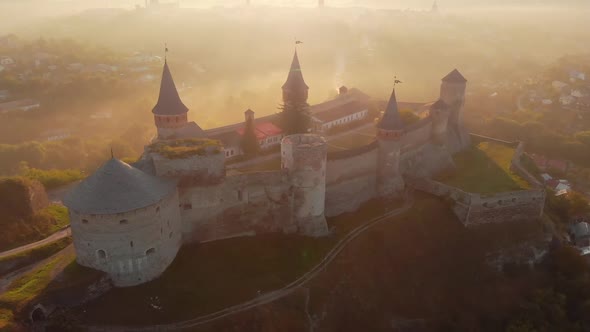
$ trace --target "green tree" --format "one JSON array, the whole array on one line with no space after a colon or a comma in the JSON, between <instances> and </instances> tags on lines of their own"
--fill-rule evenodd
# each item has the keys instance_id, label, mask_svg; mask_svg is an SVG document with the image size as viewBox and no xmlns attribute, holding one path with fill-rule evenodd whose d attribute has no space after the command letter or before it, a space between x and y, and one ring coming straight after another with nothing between
<instances>
[{"instance_id":1,"label":"green tree","mask_svg":"<svg viewBox=\"0 0 590 332\"><path fill-rule=\"evenodd\" d=\"M254 123L253 122L253 118L248 118L246 122L243 137L242 135L241 146L242 150L246 156L253 156L258 154L260 147L256 136Z\"/></svg>"},{"instance_id":2,"label":"green tree","mask_svg":"<svg viewBox=\"0 0 590 332\"><path fill-rule=\"evenodd\" d=\"M311 117L309 111L309 105L305 102L297 102L295 103L285 103L278 108L282 110L280 114L280 124L286 135L308 133L311 127Z\"/></svg>"}]
</instances>

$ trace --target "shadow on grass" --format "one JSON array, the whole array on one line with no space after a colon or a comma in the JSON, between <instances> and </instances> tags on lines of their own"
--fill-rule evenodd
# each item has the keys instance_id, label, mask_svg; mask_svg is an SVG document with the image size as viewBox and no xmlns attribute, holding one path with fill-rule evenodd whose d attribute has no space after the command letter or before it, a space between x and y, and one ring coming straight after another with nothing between
<instances>
[{"instance_id":1,"label":"shadow on grass","mask_svg":"<svg viewBox=\"0 0 590 332\"><path fill-rule=\"evenodd\" d=\"M161 277L151 282L139 286L124 288L116 288L99 298L76 310L81 320L87 323L137 325L162 324L210 313L254 298L260 294L281 288L304 274L320 262L336 242L357 226L385 212L402 205L397 203L375 200L365 204L359 211L342 215L329 220L329 224L333 231L332 235L324 238L312 238L295 235L269 234L215 241L202 244L189 244L182 247L174 261Z\"/></svg>"}]
</instances>

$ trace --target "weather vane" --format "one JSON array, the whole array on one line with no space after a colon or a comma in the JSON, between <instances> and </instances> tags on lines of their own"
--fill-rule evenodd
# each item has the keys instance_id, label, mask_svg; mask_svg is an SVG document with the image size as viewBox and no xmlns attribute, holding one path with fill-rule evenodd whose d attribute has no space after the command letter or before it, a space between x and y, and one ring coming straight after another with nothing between
<instances>
[{"instance_id":1,"label":"weather vane","mask_svg":"<svg viewBox=\"0 0 590 332\"><path fill-rule=\"evenodd\" d=\"M397 79L397 76L394 76L394 86L395 88L396 84L399 84L404 83L402 81Z\"/></svg>"},{"instance_id":2,"label":"weather vane","mask_svg":"<svg viewBox=\"0 0 590 332\"><path fill-rule=\"evenodd\" d=\"M168 52L167 43L165 43L165 62L167 62L167 54Z\"/></svg>"}]
</instances>

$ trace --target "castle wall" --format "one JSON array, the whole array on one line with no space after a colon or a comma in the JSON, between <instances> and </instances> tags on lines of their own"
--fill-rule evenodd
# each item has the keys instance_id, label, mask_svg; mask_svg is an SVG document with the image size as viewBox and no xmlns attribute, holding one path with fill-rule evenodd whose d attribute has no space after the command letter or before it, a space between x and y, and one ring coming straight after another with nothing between
<instances>
[{"instance_id":1,"label":"castle wall","mask_svg":"<svg viewBox=\"0 0 590 332\"><path fill-rule=\"evenodd\" d=\"M198 241L202 242L231 237L272 232L294 232L298 229L291 219L292 203L292 192L283 172L277 171L275 172L259 172L242 174L228 177L221 183L208 186L198 186L180 187L180 206L183 226L184 242Z\"/></svg>"},{"instance_id":2,"label":"castle wall","mask_svg":"<svg viewBox=\"0 0 590 332\"><path fill-rule=\"evenodd\" d=\"M356 211L362 204L376 197L377 193L376 189L377 185L377 178L375 173L364 173L366 174L359 175L341 180L328 185L326 194L325 213L327 217L332 217L343 213Z\"/></svg>"},{"instance_id":3,"label":"castle wall","mask_svg":"<svg viewBox=\"0 0 590 332\"><path fill-rule=\"evenodd\" d=\"M432 127L432 122L431 118L424 118L419 121L405 131L402 137L401 142L402 150L402 154L407 151L414 149L423 145L431 141Z\"/></svg>"},{"instance_id":4,"label":"castle wall","mask_svg":"<svg viewBox=\"0 0 590 332\"><path fill-rule=\"evenodd\" d=\"M359 208L361 204L377 196L376 186L377 162L378 155L377 144L373 144L369 146L357 150L357 153L347 151L347 154L333 155L328 161L326 169L327 184L326 191L325 212L328 217L336 216L342 213L354 211Z\"/></svg>"},{"instance_id":5,"label":"castle wall","mask_svg":"<svg viewBox=\"0 0 590 332\"><path fill-rule=\"evenodd\" d=\"M538 218L542 216L545 198L545 192L541 189L531 190L501 193L489 196L476 195L472 195L470 209L468 218L465 222L466 226L470 226L488 223L494 223L534 218Z\"/></svg>"},{"instance_id":6,"label":"castle wall","mask_svg":"<svg viewBox=\"0 0 590 332\"><path fill-rule=\"evenodd\" d=\"M225 157L224 153L213 153L205 155L196 155L188 158L178 159L169 159L157 153L151 153L150 155L153 161L157 176L174 177L188 176L206 179L222 177L225 173Z\"/></svg>"},{"instance_id":7,"label":"castle wall","mask_svg":"<svg viewBox=\"0 0 590 332\"><path fill-rule=\"evenodd\" d=\"M74 244L78 263L108 273L116 286L130 286L140 284L156 278L164 271L173 260L182 243L182 230L178 206L179 199L176 191L172 195L151 206L129 212L109 215L90 215L80 214L70 209L70 219Z\"/></svg>"},{"instance_id":8,"label":"castle wall","mask_svg":"<svg viewBox=\"0 0 590 332\"><path fill-rule=\"evenodd\" d=\"M413 179L407 182L417 189L441 197L451 199L454 203L453 210L459 219L467 226L471 226L488 223L494 223L542 217L545 198L545 193L543 189L538 189L507 192L490 195L484 195L465 192L459 189L433 180L425 179Z\"/></svg>"},{"instance_id":9,"label":"castle wall","mask_svg":"<svg viewBox=\"0 0 590 332\"><path fill-rule=\"evenodd\" d=\"M421 178L426 177L431 177L445 170L453 169L455 166L451 155L445 146L433 144L429 142L410 150L406 150L401 154L400 161L400 171L404 176L408 176Z\"/></svg>"}]
</instances>

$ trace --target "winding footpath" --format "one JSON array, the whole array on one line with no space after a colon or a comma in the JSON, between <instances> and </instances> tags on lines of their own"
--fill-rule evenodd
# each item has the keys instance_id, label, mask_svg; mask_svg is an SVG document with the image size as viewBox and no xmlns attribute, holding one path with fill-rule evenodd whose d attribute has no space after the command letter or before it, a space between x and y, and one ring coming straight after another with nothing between
<instances>
[{"instance_id":1,"label":"winding footpath","mask_svg":"<svg viewBox=\"0 0 590 332\"><path fill-rule=\"evenodd\" d=\"M0 253L0 258L6 257L19 254L24 252L56 241L71 235L71 231L70 226L68 226L54 233L46 238L36 242L25 245L9 250Z\"/></svg>"},{"instance_id":2,"label":"winding footpath","mask_svg":"<svg viewBox=\"0 0 590 332\"><path fill-rule=\"evenodd\" d=\"M338 242L315 267L293 282L280 289L266 293L246 302L220 310L216 312L191 319L174 323L144 327L114 326L85 326L91 331L161 331L182 330L191 328L215 321L231 315L246 311L253 308L273 302L289 295L302 286L309 282L325 269L343 250L346 246L363 233L374 226L393 217L404 213L410 209L413 205L414 199L411 193L406 193L404 204L402 207L370 220L354 229Z\"/></svg>"}]
</instances>

